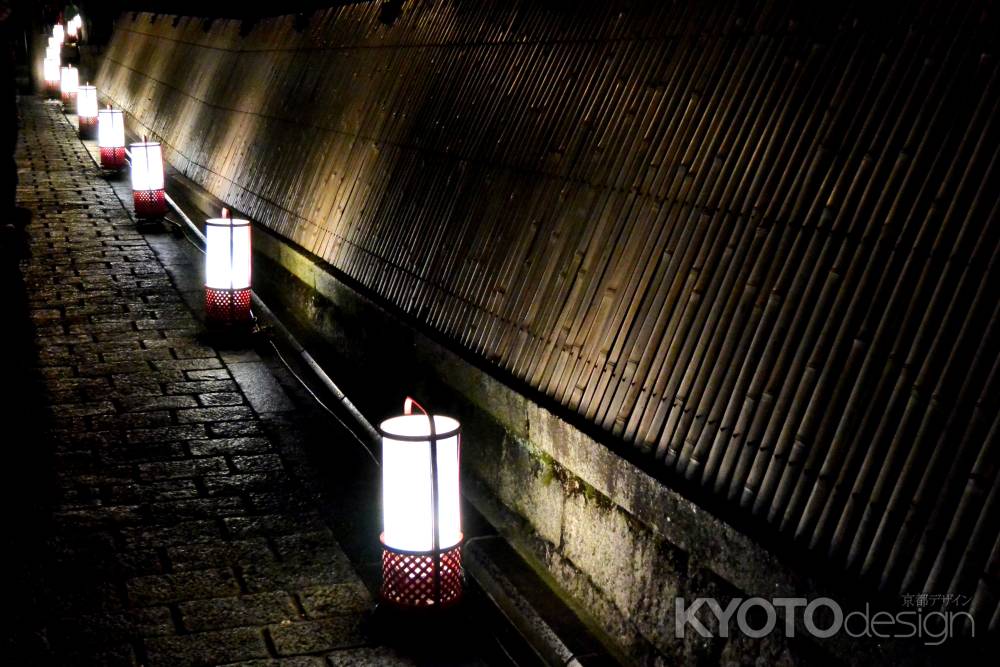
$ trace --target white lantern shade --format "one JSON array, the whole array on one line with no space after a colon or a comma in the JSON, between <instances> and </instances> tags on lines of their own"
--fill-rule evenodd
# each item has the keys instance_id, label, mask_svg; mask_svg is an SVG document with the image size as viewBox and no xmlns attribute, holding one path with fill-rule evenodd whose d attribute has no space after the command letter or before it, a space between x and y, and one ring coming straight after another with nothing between
<instances>
[{"instance_id":1,"label":"white lantern shade","mask_svg":"<svg viewBox=\"0 0 1000 667\"><path fill-rule=\"evenodd\" d=\"M99 109L98 114L98 146L104 148L116 148L125 146L125 132L123 111L118 109Z\"/></svg>"},{"instance_id":2,"label":"white lantern shade","mask_svg":"<svg viewBox=\"0 0 1000 667\"><path fill-rule=\"evenodd\" d=\"M78 70L71 66L67 66L60 69L61 92L64 94L75 94L78 90Z\"/></svg>"},{"instance_id":3,"label":"white lantern shade","mask_svg":"<svg viewBox=\"0 0 1000 667\"><path fill-rule=\"evenodd\" d=\"M131 169L132 187L134 191L145 191L162 190L164 186L164 178L161 145L157 142L143 142L131 144Z\"/></svg>"},{"instance_id":4,"label":"white lantern shade","mask_svg":"<svg viewBox=\"0 0 1000 667\"><path fill-rule=\"evenodd\" d=\"M433 490L430 440L430 422L426 415L406 415L389 419L381 423L382 441L383 540L387 547L403 551L422 552L432 551ZM439 549L444 550L459 544L462 538L460 510L459 469L459 422L449 417L434 415L434 423L437 445L438 512L437 521Z\"/></svg>"},{"instance_id":5,"label":"white lantern shade","mask_svg":"<svg viewBox=\"0 0 1000 667\"><path fill-rule=\"evenodd\" d=\"M61 24L57 24L53 26L53 31L52 36L56 39L59 44L63 44L65 37L65 30Z\"/></svg>"},{"instance_id":6,"label":"white lantern shade","mask_svg":"<svg viewBox=\"0 0 1000 667\"><path fill-rule=\"evenodd\" d=\"M66 32L67 36L75 38L77 35L78 30L78 26L76 22L76 17L67 23Z\"/></svg>"},{"instance_id":7,"label":"white lantern shade","mask_svg":"<svg viewBox=\"0 0 1000 667\"><path fill-rule=\"evenodd\" d=\"M249 221L241 219L219 218L208 220L205 227L206 245L206 288L222 290L243 289L251 287L251 227Z\"/></svg>"},{"instance_id":8,"label":"white lantern shade","mask_svg":"<svg viewBox=\"0 0 1000 667\"><path fill-rule=\"evenodd\" d=\"M96 87L91 85L83 85L78 87L77 108L77 115L84 118L97 118L98 114L98 100Z\"/></svg>"},{"instance_id":9,"label":"white lantern shade","mask_svg":"<svg viewBox=\"0 0 1000 667\"><path fill-rule=\"evenodd\" d=\"M57 84L61 84L60 64L58 59L47 57L43 62L44 80L48 83L53 85Z\"/></svg>"}]
</instances>

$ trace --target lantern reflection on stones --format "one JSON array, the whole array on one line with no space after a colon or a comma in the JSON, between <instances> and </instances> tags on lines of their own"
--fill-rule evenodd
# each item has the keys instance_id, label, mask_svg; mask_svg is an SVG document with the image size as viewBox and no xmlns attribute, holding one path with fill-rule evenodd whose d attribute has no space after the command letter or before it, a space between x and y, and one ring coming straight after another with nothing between
<instances>
[{"instance_id":1,"label":"lantern reflection on stones","mask_svg":"<svg viewBox=\"0 0 1000 667\"><path fill-rule=\"evenodd\" d=\"M249 221L232 218L224 208L221 217L207 220L205 229L206 249L205 316L206 324L227 326L248 324L251 319L251 227Z\"/></svg>"},{"instance_id":2,"label":"lantern reflection on stones","mask_svg":"<svg viewBox=\"0 0 1000 667\"><path fill-rule=\"evenodd\" d=\"M101 168L115 170L121 170L126 164L124 117L122 110L107 108L98 111L98 140Z\"/></svg>"},{"instance_id":3,"label":"lantern reflection on stones","mask_svg":"<svg viewBox=\"0 0 1000 667\"><path fill-rule=\"evenodd\" d=\"M62 102L64 106L64 110L68 112L75 112L78 89L78 70L71 66L61 67L60 74L60 86Z\"/></svg>"},{"instance_id":4,"label":"lantern reflection on stones","mask_svg":"<svg viewBox=\"0 0 1000 667\"><path fill-rule=\"evenodd\" d=\"M415 401L407 397L403 414L380 423L382 439L383 556L382 563L383 579L381 594L382 600L394 607L406 609L440 609L459 602L462 595L461 529L459 475L460 423L451 417L412 413L413 406L424 411Z\"/></svg>"},{"instance_id":5,"label":"lantern reflection on stones","mask_svg":"<svg viewBox=\"0 0 1000 667\"><path fill-rule=\"evenodd\" d=\"M83 85L78 87L77 104L77 112L79 128L79 136L83 139L92 139L97 136L98 108L97 88L91 85Z\"/></svg>"},{"instance_id":6,"label":"lantern reflection on stones","mask_svg":"<svg viewBox=\"0 0 1000 667\"><path fill-rule=\"evenodd\" d=\"M137 218L144 219L163 217L167 211L167 207L164 190L164 177L161 145L157 142L145 141L131 144L131 171L134 206Z\"/></svg>"}]
</instances>

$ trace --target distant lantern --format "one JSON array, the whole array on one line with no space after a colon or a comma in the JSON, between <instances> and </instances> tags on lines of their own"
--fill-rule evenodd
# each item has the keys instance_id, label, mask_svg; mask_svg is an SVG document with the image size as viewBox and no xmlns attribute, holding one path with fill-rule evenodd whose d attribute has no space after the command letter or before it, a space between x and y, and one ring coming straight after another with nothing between
<instances>
[{"instance_id":1,"label":"distant lantern","mask_svg":"<svg viewBox=\"0 0 1000 667\"><path fill-rule=\"evenodd\" d=\"M78 87L77 106L77 110L79 129L79 136L83 139L94 139L97 135L98 111L98 100L96 87L91 85L83 85Z\"/></svg>"},{"instance_id":2,"label":"distant lantern","mask_svg":"<svg viewBox=\"0 0 1000 667\"><path fill-rule=\"evenodd\" d=\"M43 60L43 68L46 96L54 99L59 97L61 89L61 81L60 62L58 58L50 55Z\"/></svg>"},{"instance_id":3,"label":"distant lantern","mask_svg":"<svg viewBox=\"0 0 1000 667\"><path fill-rule=\"evenodd\" d=\"M64 28L61 24L57 24L53 26L52 35L57 41L60 45L64 43L65 39L65 32Z\"/></svg>"},{"instance_id":4,"label":"distant lantern","mask_svg":"<svg viewBox=\"0 0 1000 667\"><path fill-rule=\"evenodd\" d=\"M134 205L136 216L141 219L158 218L166 214L167 208L164 190L164 177L161 145L157 142L145 141L131 144L131 171Z\"/></svg>"},{"instance_id":5,"label":"distant lantern","mask_svg":"<svg viewBox=\"0 0 1000 667\"><path fill-rule=\"evenodd\" d=\"M453 418L439 415L429 416L413 399L407 398L404 404L404 414L382 422L379 429L382 436L382 455L383 545L381 598L391 606L407 609L440 609L456 603L462 598L463 578L461 551L463 536L461 528L459 478L460 423ZM412 414L413 405L425 414Z\"/></svg>"},{"instance_id":6,"label":"distant lantern","mask_svg":"<svg viewBox=\"0 0 1000 667\"><path fill-rule=\"evenodd\" d=\"M107 108L98 111L98 140L101 168L120 171L126 164L124 117L122 110Z\"/></svg>"},{"instance_id":7,"label":"distant lantern","mask_svg":"<svg viewBox=\"0 0 1000 667\"><path fill-rule=\"evenodd\" d=\"M60 73L61 88L60 86L62 102L66 111L71 112L75 111L78 91L78 70L71 66L61 67Z\"/></svg>"},{"instance_id":8,"label":"distant lantern","mask_svg":"<svg viewBox=\"0 0 1000 667\"><path fill-rule=\"evenodd\" d=\"M205 321L210 325L236 326L248 324L251 320L251 227L248 220L232 218L224 208L221 217L207 220L205 230L206 246Z\"/></svg>"},{"instance_id":9,"label":"distant lantern","mask_svg":"<svg viewBox=\"0 0 1000 667\"><path fill-rule=\"evenodd\" d=\"M68 21L66 25L66 41L70 43L77 41L79 34L79 29L80 25L78 22L79 14Z\"/></svg>"}]
</instances>

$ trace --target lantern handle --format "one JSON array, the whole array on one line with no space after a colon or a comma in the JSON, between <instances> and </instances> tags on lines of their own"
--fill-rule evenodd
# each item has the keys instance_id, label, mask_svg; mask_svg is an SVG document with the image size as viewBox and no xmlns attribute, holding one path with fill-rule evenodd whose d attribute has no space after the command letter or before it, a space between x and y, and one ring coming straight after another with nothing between
<instances>
[{"instance_id":1,"label":"lantern handle","mask_svg":"<svg viewBox=\"0 0 1000 667\"><path fill-rule=\"evenodd\" d=\"M421 404L411 397L407 396L404 401L404 415L408 416L413 414L413 408L415 405L417 409L429 418L431 416Z\"/></svg>"}]
</instances>

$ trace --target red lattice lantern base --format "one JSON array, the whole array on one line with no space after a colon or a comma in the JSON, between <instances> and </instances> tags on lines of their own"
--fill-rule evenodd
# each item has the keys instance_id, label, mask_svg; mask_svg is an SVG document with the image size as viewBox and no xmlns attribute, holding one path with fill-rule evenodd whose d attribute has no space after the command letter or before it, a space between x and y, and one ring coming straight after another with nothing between
<instances>
[{"instance_id":1,"label":"red lattice lantern base","mask_svg":"<svg viewBox=\"0 0 1000 667\"><path fill-rule=\"evenodd\" d=\"M45 90L45 94L48 99L56 100L61 98L60 81L55 81L53 82L46 82Z\"/></svg>"},{"instance_id":2,"label":"red lattice lantern base","mask_svg":"<svg viewBox=\"0 0 1000 667\"><path fill-rule=\"evenodd\" d=\"M100 164L103 169L119 170L125 167L126 163L126 159L125 146L119 147L100 147Z\"/></svg>"},{"instance_id":3,"label":"red lattice lantern base","mask_svg":"<svg viewBox=\"0 0 1000 667\"><path fill-rule=\"evenodd\" d=\"M79 129L79 137L82 139L94 139L97 135L97 125L98 121L97 117L84 117L78 117Z\"/></svg>"},{"instance_id":4,"label":"red lattice lantern base","mask_svg":"<svg viewBox=\"0 0 1000 667\"><path fill-rule=\"evenodd\" d=\"M61 93L61 100L65 113L76 113L76 93Z\"/></svg>"},{"instance_id":5,"label":"red lattice lantern base","mask_svg":"<svg viewBox=\"0 0 1000 667\"><path fill-rule=\"evenodd\" d=\"M463 577L461 543L451 548L440 551L438 558L431 552L409 552L393 549L385 545L383 538L382 572L383 581L380 595L383 601L392 606L403 609L444 609L461 601L463 591ZM439 573L435 564L440 563Z\"/></svg>"},{"instance_id":6,"label":"red lattice lantern base","mask_svg":"<svg viewBox=\"0 0 1000 667\"><path fill-rule=\"evenodd\" d=\"M227 326L248 324L251 320L251 288L231 289L206 288L205 295L205 319L207 324Z\"/></svg>"},{"instance_id":7,"label":"red lattice lantern base","mask_svg":"<svg viewBox=\"0 0 1000 667\"><path fill-rule=\"evenodd\" d=\"M164 190L152 190L150 191L133 191L135 213L138 218L156 218L163 217L167 212L167 207Z\"/></svg>"}]
</instances>

